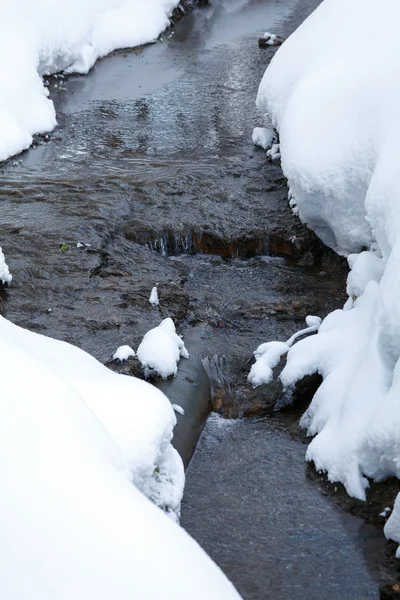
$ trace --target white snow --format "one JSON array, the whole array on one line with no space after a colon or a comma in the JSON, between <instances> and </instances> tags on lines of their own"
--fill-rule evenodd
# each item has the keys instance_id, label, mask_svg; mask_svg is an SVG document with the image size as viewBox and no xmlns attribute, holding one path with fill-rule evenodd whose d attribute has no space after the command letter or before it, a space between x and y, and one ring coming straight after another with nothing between
<instances>
[{"instance_id":1,"label":"white snow","mask_svg":"<svg viewBox=\"0 0 400 600\"><path fill-rule=\"evenodd\" d=\"M11 275L8 267L5 261L5 257L1 247L0 248L0 281L4 284L10 284L12 280L12 275Z\"/></svg>"},{"instance_id":2,"label":"white snow","mask_svg":"<svg viewBox=\"0 0 400 600\"><path fill-rule=\"evenodd\" d=\"M186 414L185 413L184 409L179 405L177 404L172 404L172 409L173 407L174 411L182 415Z\"/></svg>"},{"instance_id":3,"label":"white snow","mask_svg":"<svg viewBox=\"0 0 400 600\"><path fill-rule=\"evenodd\" d=\"M272 341L260 345L254 352L254 356L256 361L252 366L248 376L248 381L252 384L253 388L257 387L263 384L269 383L273 378L273 369L279 362L282 355L288 352L290 348L286 342Z\"/></svg>"},{"instance_id":4,"label":"white snow","mask_svg":"<svg viewBox=\"0 0 400 600\"><path fill-rule=\"evenodd\" d=\"M0 26L0 70L2 77L0 103L0 160L4 160L30 146L33 133L51 131L57 125L53 103L48 97L48 89L43 85L42 76L61 71L86 74L98 58L104 56L117 48L137 46L154 40L169 24L169 16L179 0L70 0L63 2L56 0L40 0L39 4L30 0L14 0L2 3Z\"/></svg>"},{"instance_id":5,"label":"white snow","mask_svg":"<svg viewBox=\"0 0 400 600\"><path fill-rule=\"evenodd\" d=\"M174 600L239 599L239 595L215 565L189 536L148 499L146 495L170 513L178 513L184 478L182 462L170 442L176 419L168 399L157 389L145 382L110 371L89 355L75 347L22 329L0 317L0 362L2 369L2 391L0 404L0 476L2 487L0 498L0 596L9 600L23 600L28 597L49 600L130 598Z\"/></svg>"},{"instance_id":6,"label":"white snow","mask_svg":"<svg viewBox=\"0 0 400 600\"><path fill-rule=\"evenodd\" d=\"M274 140L276 136L273 128L255 127L253 131L252 138L253 143L258 146L266 150L267 150L271 147Z\"/></svg>"},{"instance_id":7,"label":"white snow","mask_svg":"<svg viewBox=\"0 0 400 600\"><path fill-rule=\"evenodd\" d=\"M189 358L189 354L181 337L176 334L175 326L172 318L166 318L156 327L147 332L137 350L137 356L142 365L146 375L155 372L165 379L172 375L176 377L177 371L177 365L181 357L185 358Z\"/></svg>"},{"instance_id":8,"label":"white snow","mask_svg":"<svg viewBox=\"0 0 400 600\"><path fill-rule=\"evenodd\" d=\"M130 357L135 357L136 355L135 351L128 345L119 346L113 356L113 360L126 361Z\"/></svg>"},{"instance_id":9,"label":"white snow","mask_svg":"<svg viewBox=\"0 0 400 600\"><path fill-rule=\"evenodd\" d=\"M281 158L280 145L281 144L273 144L271 148L267 150L266 155L268 157L272 159L270 160L277 160Z\"/></svg>"},{"instance_id":10,"label":"white snow","mask_svg":"<svg viewBox=\"0 0 400 600\"><path fill-rule=\"evenodd\" d=\"M306 317L306 323L308 327L299 331L292 335L290 339L285 342L273 341L261 344L253 353L256 361L252 366L248 376L248 381L252 384L254 388L263 384L267 384L273 380L273 368L277 366L282 356L288 352L293 344L298 338L318 331L322 320L318 317L310 315Z\"/></svg>"},{"instance_id":11,"label":"white snow","mask_svg":"<svg viewBox=\"0 0 400 600\"><path fill-rule=\"evenodd\" d=\"M149 299L150 304L154 307L156 307L159 305L159 301L158 294L157 286L154 286L151 291L151 293Z\"/></svg>"},{"instance_id":12,"label":"white snow","mask_svg":"<svg viewBox=\"0 0 400 600\"><path fill-rule=\"evenodd\" d=\"M398 163L398 142L400 138L400 43L398 32L400 5L394 0L383 0L378 3L371 0L324 0L314 13L278 50L264 76L257 97L258 108L266 112L279 133L282 165L293 196L293 203L301 218L334 250L348 257L351 269L347 285L349 298L343 310L335 311L324 320L317 335L299 342L290 349L286 366L281 376L283 384L291 386L305 374L320 372L324 379L301 423L315 436L307 451L307 458L314 461L318 469L326 471L330 480L343 482L349 494L364 500L369 477L380 481L391 475L400 477L400 185ZM400 501L399 497L385 528L385 534L400 543Z\"/></svg>"}]
</instances>

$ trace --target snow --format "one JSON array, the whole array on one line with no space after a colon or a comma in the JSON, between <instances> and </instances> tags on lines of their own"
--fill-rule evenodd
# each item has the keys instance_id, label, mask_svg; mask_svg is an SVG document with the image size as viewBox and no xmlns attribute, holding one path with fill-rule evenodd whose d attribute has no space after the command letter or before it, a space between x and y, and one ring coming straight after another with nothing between
<instances>
[{"instance_id":1,"label":"snow","mask_svg":"<svg viewBox=\"0 0 400 600\"><path fill-rule=\"evenodd\" d=\"M136 355L135 351L128 345L119 346L113 356L113 360L126 361L130 357L135 357Z\"/></svg>"},{"instance_id":2,"label":"snow","mask_svg":"<svg viewBox=\"0 0 400 600\"><path fill-rule=\"evenodd\" d=\"M110 371L89 355L75 347L22 329L0 317L0 362L3 374L0 407L0 475L3 490L0 498L0 592L8 600L22 600L28 597L46 600L132 598L159 598L165 600L239 599L239 595L216 566L186 533L148 498L172 514L178 512L184 477L181 459L170 443L176 419L168 399L157 389L145 382Z\"/></svg>"},{"instance_id":3,"label":"snow","mask_svg":"<svg viewBox=\"0 0 400 600\"><path fill-rule=\"evenodd\" d=\"M146 376L153 373L160 375L163 379L167 379L171 375L176 376L177 372L177 365L181 357L188 359L189 354L181 337L176 334L175 326L172 318L166 318L156 327L147 332L137 350L137 356L142 365Z\"/></svg>"},{"instance_id":4,"label":"snow","mask_svg":"<svg viewBox=\"0 0 400 600\"><path fill-rule=\"evenodd\" d=\"M5 261L5 257L1 247L0 248L0 281L4 284L10 284L12 280L12 276L9 271L9 269Z\"/></svg>"},{"instance_id":5,"label":"snow","mask_svg":"<svg viewBox=\"0 0 400 600\"><path fill-rule=\"evenodd\" d=\"M172 409L173 407L174 411L182 415L186 414L185 413L184 409L179 405L177 404L172 404Z\"/></svg>"},{"instance_id":6,"label":"snow","mask_svg":"<svg viewBox=\"0 0 400 600\"><path fill-rule=\"evenodd\" d=\"M261 344L253 353L256 361L252 366L248 376L248 380L255 388L263 384L270 383L273 379L273 368L277 366L282 356L288 352L293 344L298 338L318 331L322 320L318 317L310 315L306 317L306 323L308 327L299 331L292 335L290 339L285 342L274 341Z\"/></svg>"},{"instance_id":7,"label":"snow","mask_svg":"<svg viewBox=\"0 0 400 600\"><path fill-rule=\"evenodd\" d=\"M307 451L307 459L315 461L316 468L327 472L330 481L342 481L350 495L364 500L368 479L382 480L392 475L400 478L400 415L398 405L400 393L400 191L398 168L398 141L400 137L400 83L398 77L400 58L397 24L400 17L400 5L393 0L371 1L324 0L316 10L276 53L261 82L257 98L257 106L268 115L279 134L282 167L288 179L293 205L303 221L316 232L327 245L348 258L351 269L347 284L349 299L342 310L335 311L323 321L317 335L300 341L289 350L286 366L281 375L282 383L291 388L303 375L319 372L324 380L302 420L310 435L315 436ZM385 528L385 534L400 543L400 501L399 497ZM383 32L372 46L377 31Z\"/></svg>"},{"instance_id":8,"label":"snow","mask_svg":"<svg viewBox=\"0 0 400 600\"><path fill-rule=\"evenodd\" d=\"M255 127L253 131L252 138L253 143L258 146L266 150L270 148L275 138L276 138L274 130L270 128L265 128Z\"/></svg>"},{"instance_id":9,"label":"snow","mask_svg":"<svg viewBox=\"0 0 400 600\"><path fill-rule=\"evenodd\" d=\"M30 0L13 0L2 5L0 27L0 71L2 75L0 106L0 160L4 160L29 147L34 133L51 131L57 124L53 103L48 97L48 89L44 87L42 77L61 71L85 74L91 69L97 59L118 48L135 46L154 41L169 24L169 17L179 0L71 0L64 2L53 0L40 0L39 4Z\"/></svg>"},{"instance_id":10,"label":"snow","mask_svg":"<svg viewBox=\"0 0 400 600\"><path fill-rule=\"evenodd\" d=\"M280 145L281 144L273 144L271 148L267 150L266 156L272 160L278 160L281 158Z\"/></svg>"},{"instance_id":11,"label":"snow","mask_svg":"<svg viewBox=\"0 0 400 600\"><path fill-rule=\"evenodd\" d=\"M276 341L271 341L260 345L255 351L254 354L256 361L252 366L248 376L248 380L254 388L272 381L273 377L273 368L279 363L281 356L288 352L290 348L287 343Z\"/></svg>"},{"instance_id":12,"label":"snow","mask_svg":"<svg viewBox=\"0 0 400 600\"><path fill-rule=\"evenodd\" d=\"M157 286L154 286L151 291L151 293L149 299L150 304L154 307L157 307L159 304L159 300L158 295Z\"/></svg>"}]
</instances>

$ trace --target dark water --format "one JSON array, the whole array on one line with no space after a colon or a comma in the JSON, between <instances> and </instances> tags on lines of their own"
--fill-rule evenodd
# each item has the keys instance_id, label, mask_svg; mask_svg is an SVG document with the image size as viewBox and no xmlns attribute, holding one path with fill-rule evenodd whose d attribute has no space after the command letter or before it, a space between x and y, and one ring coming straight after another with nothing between
<instances>
[{"instance_id":1,"label":"dark water","mask_svg":"<svg viewBox=\"0 0 400 600\"><path fill-rule=\"evenodd\" d=\"M232 580L245 600L288 600L359 600L379 598L379 556L385 544L380 531L358 519L339 512L312 482L306 481L304 460L304 445L290 439L284 426L278 420L224 420L214 414L210 418L188 471L181 523L199 542Z\"/></svg>"},{"instance_id":2,"label":"dark water","mask_svg":"<svg viewBox=\"0 0 400 600\"><path fill-rule=\"evenodd\" d=\"M179 418L176 442L187 462L197 439L208 407L210 388L200 361L208 356L222 357L226 364L245 365L256 345L269 339L285 339L302 326L307 313L323 315L343 303L344 273L340 266L319 256L315 266L302 266L302 255L315 241L287 209L287 186L279 166L265 161L265 153L251 145L252 127L264 124L254 105L258 83L275 50L257 48L257 35L267 29L286 37L310 12L319 0L213 0L210 6L189 14L176 28L172 37L144 49L120 52L99 62L87 77L50 80L51 95L56 105L59 126L49 138L3 167L0 190L0 239L15 281L4 296L3 313L17 324L77 344L106 363L121 343L136 347L144 333L166 316L174 317L190 348L191 360L181 365L177 381L162 386L174 401L185 406L187 415ZM221 426L211 421L188 473L182 522L230 576L247 600L269 598L375 598L377 587L370 573L374 560L362 558L365 547L358 520L347 523L305 478L304 450L276 425L239 421ZM147 300L154 284L159 283L160 309L153 309ZM91 246L77 249L77 241ZM366 536L375 541L376 530Z\"/></svg>"}]
</instances>

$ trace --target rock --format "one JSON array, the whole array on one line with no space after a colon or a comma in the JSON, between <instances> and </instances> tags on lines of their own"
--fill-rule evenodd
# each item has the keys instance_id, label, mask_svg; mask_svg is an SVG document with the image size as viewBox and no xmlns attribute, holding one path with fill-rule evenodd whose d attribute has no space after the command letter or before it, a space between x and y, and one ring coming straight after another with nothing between
<instances>
[{"instance_id":1,"label":"rock","mask_svg":"<svg viewBox=\"0 0 400 600\"><path fill-rule=\"evenodd\" d=\"M314 256L313 255L310 251L306 251L298 262L299 267L300 266L307 267L313 267L315 264Z\"/></svg>"},{"instance_id":2,"label":"rock","mask_svg":"<svg viewBox=\"0 0 400 600\"><path fill-rule=\"evenodd\" d=\"M258 39L258 43L259 47L264 48L271 46L279 46L285 41L282 37L266 32Z\"/></svg>"}]
</instances>

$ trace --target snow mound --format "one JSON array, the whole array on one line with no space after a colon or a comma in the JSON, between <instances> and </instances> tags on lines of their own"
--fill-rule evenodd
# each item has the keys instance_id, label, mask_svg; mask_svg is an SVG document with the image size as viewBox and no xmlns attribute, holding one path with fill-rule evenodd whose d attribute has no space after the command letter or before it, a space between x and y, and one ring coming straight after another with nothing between
<instances>
[{"instance_id":1,"label":"snow mound","mask_svg":"<svg viewBox=\"0 0 400 600\"><path fill-rule=\"evenodd\" d=\"M142 365L146 376L153 372L160 375L164 380L172 375L176 377L177 371L177 364L182 356L184 358L189 358L189 354L181 337L176 334L175 326L172 318L166 318L156 327L147 332L137 350L137 356Z\"/></svg>"},{"instance_id":2,"label":"snow mound","mask_svg":"<svg viewBox=\"0 0 400 600\"><path fill-rule=\"evenodd\" d=\"M75 347L22 329L0 317L0 362L3 374L0 407L0 474L3 489L0 499L0 595L9 600L22 600L27 597L49 600L58 599L162 598L168 600L239 599L238 595L225 577L200 548L182 529L146 498L145 494L167 511L177 511L184 480L182 462L170 443L175 416L168 400L160 391L145 382L111 372L89 355Z\"/></svg>"},{"instance_id":3,"label":"snow mound","mask_svg":"<svg viewBox=\"0 0 400 600\"><path fill-rule=\"evenodd\" d=\"M1 247L0 248L0 281L4 284L10 284L12 280L12 275L11 275L8 267L5 261L5 257Z\"/></svg>"},{"instance_id":4,"label":"snow mound","mask_svg":"<svg viewBox=\"0 0 400 600\"><path fill-rule=\"evenodd\" d=\"M61 71L86 74L98 59L118 48L137 46L154 40L169 24L169 17L179 0L70 0L66 3L55 0L41 0L40 7L30 0L13 0L2 5L0 27L0 70L2 74L2 93L0 105L0 160L4 160L30 146L33 133L50 131L55 127L56 121L53 103L48 97L48 91L43 85L42 76Z\"/></svg>"},{"instance_id":5,"label":"snow mound","mask_svg":"<svg viewBox=\"0 0 400 600\"><path fill-rule=\"evenodd\" d=\"M271 128L267 128L255 127L253 131L252 138L253 143L258 146L266 150L267 150L271 147L274 140L276 138L274 130Z\"/></svg>"},{"instance_id":6,"label":"snow mound","mask_svg":"<svg viewBox=\"0 0 400 600\"><path fill-rule=\"evenodd\" d=\"M289 387L304 375L319 372L324 380L302 421L310 434L316 436L308 448L307 457L333 481L343 481L349 494L364 500L369 478L381 480L391 475L400 477L400 420L398 406L400 391L400 194L398 171L398 141L400 137L400 43L397 27L400 16L400 5L393 0L384 0L379 3L361 0L325 0L276 53L260 85L257 100L258 107L267 112L279 134L282 165L299 215L331 248L348 257L351 269L347 284L349 298L343 310L334 312L324 320L317 335L301 341L290 349L286 366L281 376L283 383ZM385 529L387 535L400 542L400 500L397 501ZM376 40L376 31L383 32L371 53L371 40ZM346 43L339 43L337 31Z\"/></svg>"},{"instance_id":7,"label":"snow mound","mask_svg":"<svg viewBox=\"0 0 400 600\"><path fill-rule=\"evenodd\" d=\"M113 360L126 361L130 357L135 357L136 355L135 351L128 345L119 346L113 356Z\"/></svg>"}]
</instances>

